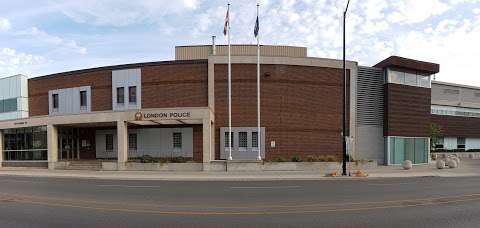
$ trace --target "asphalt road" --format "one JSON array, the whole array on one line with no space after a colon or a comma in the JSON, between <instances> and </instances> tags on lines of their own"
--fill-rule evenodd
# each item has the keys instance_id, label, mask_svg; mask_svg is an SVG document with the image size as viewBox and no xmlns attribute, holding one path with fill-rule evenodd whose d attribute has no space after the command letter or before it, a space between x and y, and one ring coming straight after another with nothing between
<instances>
[{"instance_id":1,"label":"asphalt road","mask_svg":"<svg viewBox=\"0 0 480 228\"><path fill-rule=\"evenodd\" d=\"M478 227L480 223L480 177L450 178L431 177L417 178L305 181L211 182L137 181L37 178L0 176L0 227L132 227L379 227Z\"/></svg>"}]
</instances>

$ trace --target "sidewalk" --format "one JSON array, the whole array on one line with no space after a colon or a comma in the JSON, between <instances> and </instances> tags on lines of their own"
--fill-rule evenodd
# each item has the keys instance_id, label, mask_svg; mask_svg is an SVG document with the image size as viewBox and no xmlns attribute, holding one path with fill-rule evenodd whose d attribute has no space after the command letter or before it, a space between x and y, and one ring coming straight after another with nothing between
<instances>
[{"instance_id":1,"label":"sidewalk","mask_svg":"<svg viewBox=\"0 0 480 228\"><path fill-rule=\"evenodd\" d=\"M54 170L26 168L0 168L0 176L48 177L63 178L103 179L128 180L158 180L181 181L257 181L280 180L334 180L357 179L365 179L365 177L326 177L325 173L311 172L277 171L247 172L163 172L141 171L89 171L67 170ZM416 165L410 170L404 170L399 166L380 166L374 169L366 170L369 175L367 178L417 177L435 176L444 177L480 176L480 160L462 160L459 167L460 168L437 170L434 163L426 165Z\"/></svg>"}]
</instances>

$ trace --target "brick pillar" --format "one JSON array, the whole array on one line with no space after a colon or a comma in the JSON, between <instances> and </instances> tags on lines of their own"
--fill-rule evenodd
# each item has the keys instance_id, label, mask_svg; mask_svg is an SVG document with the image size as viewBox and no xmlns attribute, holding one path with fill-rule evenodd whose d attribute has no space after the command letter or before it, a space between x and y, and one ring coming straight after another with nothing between
<instances>
[{"instance_id":1,"label":"brick pillar","mask_svg":"<svg viewBox=\"0 0 480 228\"><path fill-rule=\"evenodd\" d=\"M117 121L117 154L118 152L117 159L117 169L119 170L123 170L125 169L125 165L128 160L128 130L127 123L124 121Z\"/></svg>"},{"instance_id":2,"label":"brick pillar","mask_svg":"<svg viewBox=\"0 0 480 228\"><path fill-rule=\"evenodd\" d=\"M56 126L52 125L47 125L47 135L48 163L48 168L51 170L55 169L55 165L58 161L58 129Z\"/></svg>"}]
</instances>

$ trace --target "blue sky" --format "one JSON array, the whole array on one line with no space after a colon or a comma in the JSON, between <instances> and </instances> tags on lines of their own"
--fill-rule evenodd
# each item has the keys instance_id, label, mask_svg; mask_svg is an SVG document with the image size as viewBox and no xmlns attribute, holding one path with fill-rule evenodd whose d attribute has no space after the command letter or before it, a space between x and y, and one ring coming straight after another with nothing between
<instances>
[{"instance_id":1,"label":"blue sky","mask_svg":"<svg viewBox=\"0 0 480 228\"><path fill-rule=\"evenodd\" d=\"M0 77L23 73L32 77L78 69L117 64L150 61L170 60L174 58L174 45L209 44L211 35L217 35L219 43L226 43L222 33L227 0L101 0L64 1L56 0L0 0ZM391 55L397 55L439 63L441 68L436 80L448 81L480 86L480 74L477 69L480 56L480 0L352 0L347 25L347 58L368 66L372 65ZM346 0L261 0L260 32L262 44L300 45L308 47L308 55L314 57L341 58L341 16ZM254 43L253 30L254 25L256 0L231 0L232 43Z\"/></svg>"}]
</instances>

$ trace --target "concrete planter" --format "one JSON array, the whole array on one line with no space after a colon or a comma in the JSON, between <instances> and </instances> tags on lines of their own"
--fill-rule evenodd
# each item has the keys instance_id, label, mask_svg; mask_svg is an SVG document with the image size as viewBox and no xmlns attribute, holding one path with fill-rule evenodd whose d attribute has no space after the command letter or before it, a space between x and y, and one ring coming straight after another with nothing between
<instances>
[{"instance_id":1,"label":"concrete planter","mask_svg":"<svg viewBox=\"0 0 480 228\"><path fill-rule=\"evenodd\" d=\"M131 162L127 162L125 165L125 170L128 171L168 171L183 172L181 171L187 172L202 171L203 169L202 164L200 163L145 163Z\"/></svg>"}]
</instances>

